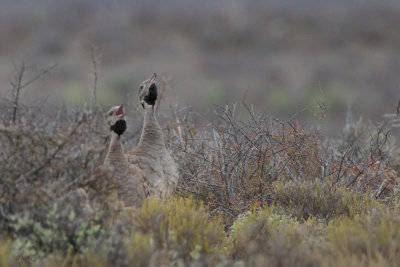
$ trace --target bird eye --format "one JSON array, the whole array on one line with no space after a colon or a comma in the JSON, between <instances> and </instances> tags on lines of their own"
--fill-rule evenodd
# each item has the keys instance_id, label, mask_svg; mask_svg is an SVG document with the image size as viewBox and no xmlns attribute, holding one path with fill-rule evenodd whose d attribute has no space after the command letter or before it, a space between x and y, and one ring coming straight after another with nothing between
<instances>
[{"instance_id":1,"label":"bird eye","mask_svg":"<svg viewBox=\"0 0 400 267\"><path fill-rule=\"evenodd\" d=\"M107 114L110 116L114 115L113 114L113 111L111 111Z\"/></svg>"},{"instance_id":2,"label":"bird eye","mask_svg":"<svg viewBox=\"0 0 400 267\"><path fill-rule=\"evenodd\" d=\"M140 87L140 90L142 90L144 86L142 84Z\"/></svg>"}]
</instances>

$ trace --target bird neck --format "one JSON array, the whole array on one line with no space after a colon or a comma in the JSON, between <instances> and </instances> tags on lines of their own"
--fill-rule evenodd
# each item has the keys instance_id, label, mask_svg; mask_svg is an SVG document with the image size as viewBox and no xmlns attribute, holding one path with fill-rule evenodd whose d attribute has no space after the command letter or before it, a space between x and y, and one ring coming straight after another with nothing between
<instances>
[{"instance_id":1,"label":"bird neck","mask_svg":"<svg viewBox=\"0 0 400 267\"><path fill-rule=\"evenodd\" d=\"M145 107L144 123L141 136L138 144L138 148L144 150L156 150L165 149L164 137L160 126L155 116L153 107Z\"/></svg>"},{"instance_id":2,"label":"bird neck","mask_svg":"<svg viewBox=\"0 0 400 267\"><path fill-rule=\"evenodd\" d=\"M121 142L120 137L121 136L115 133L116 132L111 131L111 138L109 148L104 162L105 164L107 163L112 165L116 165L125 164L127 161Z\"/></svg>"}]
</instances>

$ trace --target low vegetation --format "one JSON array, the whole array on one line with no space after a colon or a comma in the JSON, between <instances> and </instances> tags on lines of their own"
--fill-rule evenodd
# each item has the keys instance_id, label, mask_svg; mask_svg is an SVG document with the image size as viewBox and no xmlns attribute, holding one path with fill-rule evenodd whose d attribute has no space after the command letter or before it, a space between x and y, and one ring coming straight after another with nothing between
<instances>
[{"instance_id":1,"label":"low vegetation","mask_svg":"<svg viewBox=\"0 0 400 267\"><path fill-rule=\"evenodd\" d=\"M44 104L27 105L14 93L12 99L2 98L0 127L0 266L251 266L396 266L400 264L400 214L398 194L399 158L390 134L391 121L387 120L377 125L368 125L362 122L347 123L341 140L329 140L314 128L304 129L295 119L284 122L254 112L245 104L216 108L214 121L198 128L196 114L188 109L172 110L164 123L167 143L180 167L180 182L175 196L168 200L149 199L139 208L135 210L124 206L109 180L109 173L101 167L108 139L108 132L99 107L86 108L56 107ZM136 134L127 132L125 145L129 147ZM318 121L323 115L322 111L316 115Z\"/></svg>"}]
</instances>

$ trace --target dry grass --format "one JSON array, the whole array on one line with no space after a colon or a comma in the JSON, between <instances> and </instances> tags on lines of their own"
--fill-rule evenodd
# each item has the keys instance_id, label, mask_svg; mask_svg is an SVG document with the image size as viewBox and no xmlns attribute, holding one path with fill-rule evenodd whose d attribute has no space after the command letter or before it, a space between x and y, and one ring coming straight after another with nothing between
<instances>
[{"instance_id":1,"label":"dry grass","mask_svg":"<svg viewBox=\"0 0 400 267\"><path fill-rule=\"evenodd\" d=\"M296 119L283 122L255 112L243 102L240 109L235 104L216 109L213 121L200 127L196 126L195 113L189 109L171 109L165 131L167 144L180 166L181 179L176 196L168 201L149 200L136 211L125 209L123 203L118 199L108 178L110 174L101 167L108 141L108 130L104 124L101 108L94 104L92 108L55 107L47 103L26 105L19 94L13 94L11 99L2 99L0 134L0 241L0 263L6 265L35 264L39 266L69 265L76 266L177 265L210 266L216 265L285 266L331 266L339 254L344 265L350 265L360 258L364 266L395 264L398 251L397 233L399 208L397 192L398 184L398 162L390 136L391 124L386 122L375 126L367 126L361 122L347 125L342 140L326 140L318 130L302 128ZM22 90L23 76L18 75L14 90ZM133 133L127 133L126 139L133 140ZM249 119L241 119L245 113Z\"/></svg>"}]
</instances>

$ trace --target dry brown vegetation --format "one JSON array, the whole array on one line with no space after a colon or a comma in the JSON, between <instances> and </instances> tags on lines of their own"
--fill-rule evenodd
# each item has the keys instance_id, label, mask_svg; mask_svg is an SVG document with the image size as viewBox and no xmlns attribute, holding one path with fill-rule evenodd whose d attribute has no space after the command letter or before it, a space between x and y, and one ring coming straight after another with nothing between
<instances>
[{"instance_id":1,"label":"dry brown vegetation","mask_svg":"<svg viewBox=\"0 0 400 267\"><path fill-rule=\"evenodd\" d=\"M256 112L244 101L240 104L216 108L212 121L197 127L198 114L189 108L171 108L164 130L167 143L180 167L180 182L176 195L168 201L148 200L136 211L124 208L124 204L119 200L106 172L99 167L103 160L109 135L100 107L55 107L44 102L27 104L21 94L25 88L24 72L21 68L16 74L11 97L2 99L0 134L0 265L75 266L159 266L163 264L181 266L287 266L335 266L339 257L341 265L398 265L400 214L398 198L399 161L389 132L398 114L377 125L368 125L362 122L346 125L342 139L330 140L321 135L317 127L304 128L295 118L287 121L281 121ZM136 134L129 131L125 137L127 146L131 146ZM322 110L316 120L324 115Z\"/></svg>"}]
</instances>

